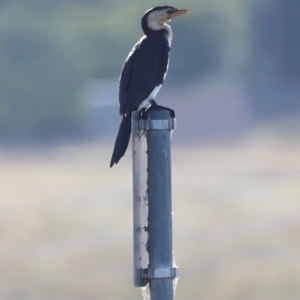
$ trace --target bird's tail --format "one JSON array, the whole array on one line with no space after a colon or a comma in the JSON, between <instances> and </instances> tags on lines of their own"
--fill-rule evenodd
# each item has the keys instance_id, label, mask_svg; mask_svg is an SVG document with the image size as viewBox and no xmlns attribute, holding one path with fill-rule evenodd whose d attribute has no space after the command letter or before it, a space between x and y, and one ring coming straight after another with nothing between
<instances>
[{"instance_id":1,"label":"bird's tail","mask_svg":"<svg viewBox=\"0 0 300 300\"><path fill-rule=\"evenodd\" d=\"M119 129L115 143L110 165L111 168L113 165L118 163L121 158L125 153L129 143L131 131L131 115L124 117L120 125Z\"/></svg>"}]
</instances>

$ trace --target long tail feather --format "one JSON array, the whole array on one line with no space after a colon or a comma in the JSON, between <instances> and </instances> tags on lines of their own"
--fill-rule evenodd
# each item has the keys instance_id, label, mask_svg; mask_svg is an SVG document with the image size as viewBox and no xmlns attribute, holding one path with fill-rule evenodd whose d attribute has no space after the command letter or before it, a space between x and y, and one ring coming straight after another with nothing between
<instances>
[{"instance_id":1,"label":"long tail feather","mask_svg":"<svg viewBox=\"0 0 300 300\"><path fill-rule=\"evenodd\" d=\"M115 143L110 165L111 168L113 165L118 163L125 153L129 143L131 131L131 116L126 116L128 117L123 117L123 119L120 125L119 129Z\"/></svg>"}]
</instances>

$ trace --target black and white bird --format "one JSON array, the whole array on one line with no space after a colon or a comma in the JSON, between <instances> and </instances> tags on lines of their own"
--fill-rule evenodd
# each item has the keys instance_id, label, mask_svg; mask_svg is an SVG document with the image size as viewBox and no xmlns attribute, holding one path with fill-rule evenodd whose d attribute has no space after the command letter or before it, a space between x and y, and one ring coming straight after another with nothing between
<instances>
[{"instance_id":1,"label":"black and white bird","mask_svg":"<svg viewBox=\"0 0 300 300\"><path fill-rule=\"evenodd\" d=\"M168 70L169 54L172 41L172 31L170 26L166 23L175 17L180 15L189 13L188 9L179 9L169 6L157 6L146 11L141 20L141 24L144 35L133 47L125 61L121 73L119 85L119 104L120 102L119 112L122 117L111 160L110 167L118 163L121 158L125 153L130 139L131 129L131 113L136 110L147 109L152 105L156 105L155 98L163 83Z\"/></svg>"}]
</instances>

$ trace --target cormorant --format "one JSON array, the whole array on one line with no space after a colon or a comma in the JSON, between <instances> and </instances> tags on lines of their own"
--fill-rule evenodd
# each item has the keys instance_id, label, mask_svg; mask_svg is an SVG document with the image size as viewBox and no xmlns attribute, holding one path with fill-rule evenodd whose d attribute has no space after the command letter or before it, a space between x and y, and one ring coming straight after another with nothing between
<instances>
[{"instance_id":1,"label":"cormorant","mask_svg":"<svg viewBox=\"0 0 300 300\"><path fill-rule=\"evenodd\" d=\"M172 31L170 26L165 24L173 18L180 15L189 13L188 9L179 9L169 6L157 6L146 11L141 20L141 26L145 35L135 44L125 61L121 73L119 85L119 104L120 102L119 112L122 117L111 160L110 167L117 163L125 153L130 139L131 129L131 113L136 110L147 109L152 105L156 105L154 99L162 85L166 76L168 68L169 55L172 39Z\"/></svg>"}]
</instances>

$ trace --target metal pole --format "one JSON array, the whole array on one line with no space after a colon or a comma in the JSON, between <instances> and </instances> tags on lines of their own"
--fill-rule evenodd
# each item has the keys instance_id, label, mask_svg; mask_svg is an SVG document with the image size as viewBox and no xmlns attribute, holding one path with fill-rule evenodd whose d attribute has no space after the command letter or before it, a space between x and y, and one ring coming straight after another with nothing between
<instances>
[{"instance_id":1,"label":"metal pole","mask_svg":"<svg viewBox=\"0 0 300 300\"><path fill-rule=\"evenodd\" d=\"M173 264L172 229L172 209L171 186L171 160L170 137L170 132L171 128L167 128L171 119L170 111L164 110L154 110L149 112L149 120L157 120L158 129L149 129L147 133L148 163L148 190L149 212L148 221L149 219L149 264L150 270L157 273L150 281L149 287L151 300L173 300L173 279L171 275ZM163 124L166 120L167 127L163 130Z\"/></svg>"},{"instance_id":2,"label":"metal pole","mask_svg":"<svg viewBox=\"0 0 300 300\"><path fill-rule=\"evenodd\" d=\"M175 126L175 121L171 116L170 111L162 108L155 108L148 111L145 119L138 119L136 113L132 116L133 126L133 138L134 204L134 253L134 278L135 286L143 286L149 281L149 287L151 300L174 300L173 285L173 279L178 276L178 269L173 266L172 223L171 169L171 149L170 145L171 131ZM137 139L140 138L140 146L137 146ZM147 150L143 145L147 140ZM145 268L145 261L148 261L147 267ZM148 217L145 224L145 216ZM144 171L146 171L146 180L145 178ZM145 239L147 242L145 246Z\"/></svg>"}]
</instances>

